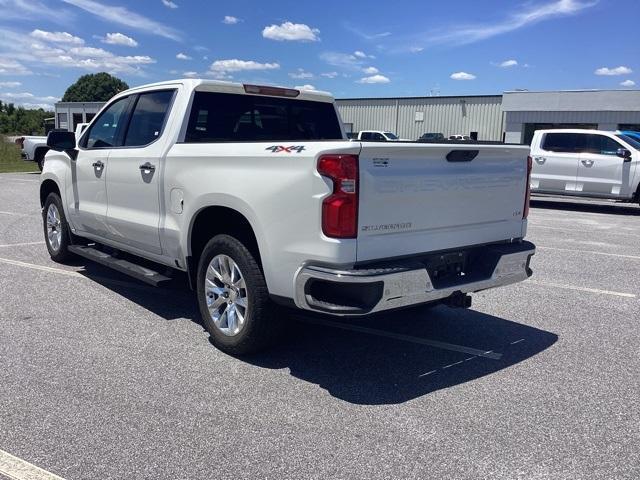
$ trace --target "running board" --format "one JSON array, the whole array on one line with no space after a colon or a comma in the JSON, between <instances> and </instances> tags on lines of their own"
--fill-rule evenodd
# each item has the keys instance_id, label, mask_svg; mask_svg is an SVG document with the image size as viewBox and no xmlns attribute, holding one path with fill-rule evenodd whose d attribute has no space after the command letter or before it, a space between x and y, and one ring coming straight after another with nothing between
<instances>
[{"instance_id":1,"label":"running board","mask_svg":"<svg viewBox=\"0 0 640 480\"><path fill-rule=\"evenodd\" d=\"M153 286L159 286L161 283L170 281L172 279L155 271L129 261L117 258L109 254L92 247L80 245L70 245L68 248L70 252L78 255L137 279Z\"/></svg>"}]
</instances>

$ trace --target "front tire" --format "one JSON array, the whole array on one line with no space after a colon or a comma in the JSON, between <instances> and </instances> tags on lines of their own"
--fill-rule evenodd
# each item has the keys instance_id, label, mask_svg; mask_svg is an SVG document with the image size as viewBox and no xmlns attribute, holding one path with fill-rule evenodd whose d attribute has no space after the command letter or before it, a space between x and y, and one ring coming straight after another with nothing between
<instances>
[{"instance_id":1,"label":"front tire","mask_svg":"<svg viewBox=\"0 0 640 480\"><path fill-rule=\"evenodd\" d=\"M45 242L51 258L56 262L62 263L68 259L71 255L68 249L70 243L70 235L69 226L65 217L61 199L58 194L52 192L46 198L43 210L43 223Z\"/></svg>"},{"instance_id":2,"label":"front tire","mask_svg":"<svg viewBox=\"0 0 640 480\"><path fill-rule=\"evenodd\" d=\"M271 301L263 274L253 254L237 239L228 235L221 234L214 237L207 243L199 260L197 280L197 293L199 306L204 325L211 336L212 343L221 350L229 354L238 355L253 353L272 345L282 331L283 320L275 304Z\"/></svg>"}]
</instances>

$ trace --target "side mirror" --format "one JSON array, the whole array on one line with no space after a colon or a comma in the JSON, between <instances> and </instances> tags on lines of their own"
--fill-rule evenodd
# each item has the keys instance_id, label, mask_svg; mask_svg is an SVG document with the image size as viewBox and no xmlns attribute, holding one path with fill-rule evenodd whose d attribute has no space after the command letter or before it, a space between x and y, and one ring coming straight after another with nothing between
<instances>
[{"instance_id":1,"label":"side mirror","mask_svg":"<svg viewBox=\"0 0 640 480\"><path fill-rule=\"evenodd\" d=\"M616 153L618 157L623 158L625 162L629 162L631 161L632 153L627 149L623 148L619 148Z\"/></svg>"},{"instance_id":2,"label":"side mirror","mask_svg":"<svg viewBox=\"0 0 640 480\"><path fill-rule=\"evenodd\" d=\"M74 160L76 159L77 155L75 133L66 131L50 131L47 137L47 146L51 149L56 151L65 152Z\"/></svg>"}]
</instances>

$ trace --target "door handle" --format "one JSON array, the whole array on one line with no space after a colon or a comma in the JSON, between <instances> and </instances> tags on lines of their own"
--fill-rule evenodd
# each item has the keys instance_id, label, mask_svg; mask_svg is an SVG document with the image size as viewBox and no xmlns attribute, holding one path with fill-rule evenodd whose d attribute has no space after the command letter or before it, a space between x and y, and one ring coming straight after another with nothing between
<instances>
[{"instance_id":1,"label":"door handle","mask_svg":"<svg viewBox=\"0 0 640 480\"><path fill-rule=\"evenodd\" d=\"M155 166L152 164L148 162L146 162L146 163L139 166L140 171L149 172L155 171Z\"/></svg>"},{"instance_id":2,"label":"door handle","mask_svg":"<svg viewBox=\"0 0 640 480\"><path fill-rule=\"evenodd\" d=\"M91 164L95 169L99 170L103 168L104 167L104 163L101 161L97 161Z\"/></svg>"},{"instance_id":3,"label":"door handle","mask_svg":"<svg viewBox=\"0 0 640 480\"><path fill-rule=\"evenodd\" d=\"M594 161L592 160L582 160L581 163L587 167L591 167L594 163Z\"/></svg>"},{"instance_id":4,"label":"door handle","mask_svg":"<svg viewBox=\"0 0 640 480\"><path fill-rule=\"evenodd\" d=\"M541 165L545 163L546 162L546 158L544 157L534 157L535 162Z\"/></svg>"}]
</instances>

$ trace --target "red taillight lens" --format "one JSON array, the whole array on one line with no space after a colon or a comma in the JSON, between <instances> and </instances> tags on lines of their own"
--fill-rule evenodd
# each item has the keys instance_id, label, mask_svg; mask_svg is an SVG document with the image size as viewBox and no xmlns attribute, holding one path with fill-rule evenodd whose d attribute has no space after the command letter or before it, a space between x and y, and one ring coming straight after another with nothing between
<instances>
[{"instance_id":1,"label":"red taillight lens","mask_svg":"<svg viewBox=\"0 0 640 480\"><path fill-rule=\"evenodd\" d=\"M318 173L329 178L333 181L333 193L324 199L322 206L322 230L326 236L334 238L357 238L358 206L358 155L322 155L318 161Z\"/></svg>"},{"instance_id":2,"label":"red taillight lens","mask_svg":"<svg viewBox=\"0 0 640 480\"><path fill-rule=\"evenodd\" d=\"M527 219L529 212L529 208L531 192L530 185L531 176L532 168L532 157L528 155L527 160L527 172L526 187L525 200L523 212L523 219Z\"/></svg>"}]
</instances>

